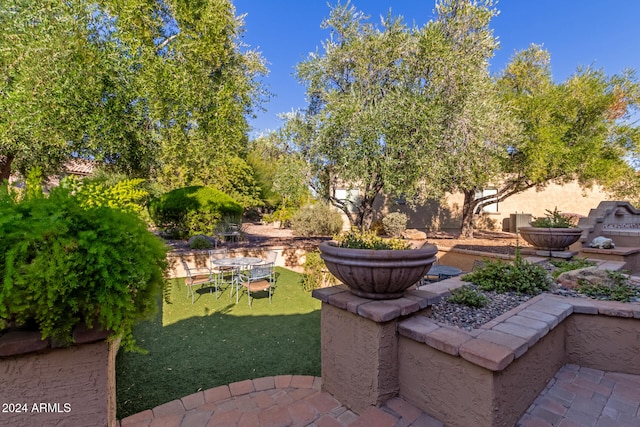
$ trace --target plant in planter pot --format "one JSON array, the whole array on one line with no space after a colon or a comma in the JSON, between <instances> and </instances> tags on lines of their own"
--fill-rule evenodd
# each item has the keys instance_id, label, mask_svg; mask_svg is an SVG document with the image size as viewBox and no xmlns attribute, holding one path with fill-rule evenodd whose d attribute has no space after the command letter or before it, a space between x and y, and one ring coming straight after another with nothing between
<instances>
[{"instance_id":1,"label":"plant in planter pot","mask_svg":"<svg viewBox=\"0 0 640 427\"><path fill-rule=\"evenodd\" d=\"M148 230L146 224L134 214L103 205L89 206L69 188L62 186L51 190L49 196L32 190L20 201L3 186L0 191L0 273L3 282L0 291L0 331L16 328L35 329L40 331L42 339L52 339L58 345L73 344L73 328L81 324L108 331L110 339L122 338L121 347L127 350L136 349L131 327L141 318L147 316L157 309L157 297L163 286L166 263L166 245Z\"/></svg>"},{"instance_id":2,"label":"plant in planter pot","mask_svg":"<svg viewBox=\"0 0 640 427\"><path fill-rule=\"evenodd\" d=\"M547 214L543 217L536 218L528 227L520 227L519 232L523 239L533 246L535 250L544 251L563 251L572 244L578 241L582 233L582 229L577 227L574 219L559 212L556 207L554 211L546 210Z\"/></svg>"},{"instance_id":3,"label":"plant in planter pot","mask_svg":"<svg viewBox=\"0 0 640 427\"><path fill-rule=\"evenodd\" d=\"M409 244L399 239L384 239L371 232L350 231L330 242L324 242L319 245L321 256L330 272L349 288L352 294L371 299L389 299L400 298L408 288L420 280L435 262L438 249L435 245L426 244L417 249L412 249Z\"/></svg>"}]
</instances>

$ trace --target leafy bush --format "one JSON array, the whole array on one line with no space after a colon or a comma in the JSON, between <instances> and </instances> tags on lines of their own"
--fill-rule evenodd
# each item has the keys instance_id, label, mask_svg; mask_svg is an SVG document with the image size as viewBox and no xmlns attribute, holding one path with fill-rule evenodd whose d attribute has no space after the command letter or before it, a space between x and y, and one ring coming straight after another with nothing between
<instances>
[{"instance_id":1,"label":"leafy bush","mask_svg":"<svg viewBox=\"0 0 640 427\"><path fill-rule=\"evenodd\" d=\"M338 243L339 247L345 248L358 249L391 250L402 250L411 249L411 244L410 244L399 239L390 239L377 236L374 232L367 231L352 230L340 236L336 236L335 239Z\"/></svg>"},{"instance_id":2,"label":"leafy bush","mask_svg":"<svg viewBox=\"0 0 640 427\"><path fill-rule=\"evenodd\" d=\"M325 264L321 257L319 251L306 253L304 265L304 272L301 281L304 291L311 291L319 288L323 285L331 286L337 283L337 279L332 274L325 271Z\"/></svg>"},{"instance_id":3,"label":"leafy bush","mask_svg":"<svg viewBox=\"0 0 640 427\"><path fill-rule=\"evenodd\" d=\"M479 308L484 306L489 303L489 299L485 296L481 294L471 286L467 285L463 285L462 287L452 290L448 300L456 304L466 305L466 306Z\"/></svg>"},{"instance_id":4,"label":"leafy bush","mask_svg":"<svg viewBox=\"0 0 640 427\"><path fill-rule=\"evenodd\" d=\"M546 210L547 214L543 217L537 218L530 223L531 227L544 228L571 228L576 226L574 217L566 216L560 213L556 207L554 211Z\"/></svg>"},{"instance_id":5,"label":"leafy bush","mask_svg":"<svg viewBox=\"0 0 640 427\"><path fill-rule=\"evenodd\" d=\"M607 272L608 279L606 283L594 283L584 280L579 281L578 291L593 298L599 299L629 302L636 298L640 297L640 289L630 286L629 279L625 274L615 271L608 271Z\"/></svg>"},{"instance_id":6,"label":"leafy bush","mask_svg":"<svg viewBox=\"0 0 640 427\"><path fill-rule=\"evenodd\" d=\"M406 215L402 213L398 212L392 212L385 216L382 220L384 230L387 235L395 238L399 238L406 229L408 219Z\"/></svg>"},{"instance_id":7,"label":"leafy bush","mask_svg":"<svg viewBox=\"0 0 640 427\"><path fill-rule=\"evenodd\" d=\"M203 249L209 249L213 248L214 244L207 237L203 235L196 235L191 238L189 242L189 247L196 250Z\"/></svg>"},{"instance_id":8,"label":"leafy bush","mask_svg":"<svg viewBox=\"0 0 640 427\"><path fill-rule=\"evenodd\" d=\"M107 206L113 208L120 209L138 215L142 215L145 206L150 193L144 187L145 179L126 179L113 183L107 183L100 180L86 179L81 181L72 177L66 179L63 185L69 186L73 191L83 206L90 207L94 207Z\"/></svg>"},{"instance_id":9,"label":"leafy bush","mask_svg":"<svg viewBox=\"0 0 640 427\"><path fill-rule=\"evenodd\" d=\"M315 203L303 207L297 212L293 216L291 220L291 226L296 234L302 236L330 236L338 233L342 230L343 224L342 217L339 212L333 209L326 203Z\"/></svg>"},{"instance_id":10,"label":"leafy bush","mask_svg":"<svg viewBox=\"0 0 640 427\"><path fill-rule=\"evenodd\" d=\"M293 217L297 211L297 208L282 208L282 207L270 214L266 214L263 216L263 220L268 223L280 222L280 228L286 228L291 226L291 221Z\"/></svg>"},{"instance_id":11,"label":"leafy bush","mask_svg":"<svg viewBox=\"0 0 640 427\"><path fill-rule=\"evenodd\" d=\"M44 339L51 338L63 344L72 343L72 328L81 323L111 331L111 337L122 336L122 347L128 350L133 349L135 343L130 329L137 320L152 313L157 308L157 297L164 282L163 273L166 266L166 248L162 241L147 230L145 223L133 214L103 206L86 206L80 198L73 196L69 188L59 187L51 190L49 197L32 193L20 201L13 200L5 186L0 191L0 274L4 283L0 290L0 323L11 326L33 326L39 329Z\"/></svg>"},{"instance_id":12,"label":"leafy bush","mask_svg":"<svg viewBox=\"0 0 640 427\"><path fill-rule=\"evenodd\" d=\"M508 262L500 260L486 260L485 265L476 271L465 276L465 280L473 283L483 290L490 291L495 291L499 293L512 292L535 295L543 291L547 291L551 283L551 278L542 266L525 261L517 251L515 260L512 262Z\"/></svg>"},{"instance_id":13,"label":"leafy bush","mask_svg":"<svg viewBox=\"0 0 640 427\"><path fill-rule=\"evenodd\" d=\"M579 269L594 266L597 264L593 261L591 261L584 258L574 258L570 260L558 259L553 259L553 258L549 260L549 263L556 267L556 270L552 271L552 277L557 279L559 275L565 272Z\"/></svg>"},{"instance_id":14,"label":"leafy bush","mask_svg":"<svg viewBox=\"0 0 640 427\"><path fill-rule=\"evenodd\" d=\"M199 186L193 186L174 190L164 194L152 200L149 207L151 218L156 226L164 232L172 233L177 237L183 238L193 235L200 234L213 235L217 225L224 217L241 217L243 210L242 206L229 196L214 188Z\"/></svg>"}]
</instances>

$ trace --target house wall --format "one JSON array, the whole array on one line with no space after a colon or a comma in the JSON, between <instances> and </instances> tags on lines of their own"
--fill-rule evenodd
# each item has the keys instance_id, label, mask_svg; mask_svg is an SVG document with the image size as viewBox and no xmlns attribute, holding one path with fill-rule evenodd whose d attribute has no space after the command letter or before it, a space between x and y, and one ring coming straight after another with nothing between
<instances>
[{"instance_id":1,"label":"house wall","mask_svg":"<svg viewBox=\"0 0 640 427\"><path fill-rule=\"evenodd\" d=\"M504 226L508 227L510 214L519 213L528 213L536 217L545 215L547 209L552 210L557 207L560 212L573 213L585 216L603 200L612 200L601 187L596 186L591 190L583 190L576 181L563 185L551 184L541 191L531 189L519 194L514 195L499 203L497 213L488 213L476 216L476 226L481 229L500 230L507 231ZM381 198L375 206L376 219L380 219L387 213L397 211L405 213L409 217L408 228L414 228L425 231L456 231L460 229L461 223L461 215L464 198L462 193L446 194L442 205L437 201L430 201L413 209L407 205L399 205L393 200L389 198Z\"/></svg>"}]
</instances>

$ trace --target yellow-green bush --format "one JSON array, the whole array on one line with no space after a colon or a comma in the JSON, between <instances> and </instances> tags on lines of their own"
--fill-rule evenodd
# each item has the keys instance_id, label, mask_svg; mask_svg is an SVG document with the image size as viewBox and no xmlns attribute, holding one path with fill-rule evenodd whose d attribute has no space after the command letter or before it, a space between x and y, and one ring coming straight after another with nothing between
<instances>
[{"instance_id":1,"label":"yellow-green bush","mask_svg":"<svg viewBox=\"0 0 640 427\"><path fill-rule=\"evenodd\" d=\"M152 313L157 305L157 298L164 282L163 274L166 267L166 248L163 242L147 230L146 224L134 214L104 206L86 206L80 198L74 196L69 188L60 187L52 189L48 198L40 192L28 192L24 199L17 201L8 192L6 187L0 187L0 270L3 283L0 292L0 327L15 326L36 326L44 338L50 337L61 343L72 343L72 328L82 322L111 332L112 337L122 336L122 347L132 349L135 343L130 329L138 319Z\"/></svg>"}]
</instances>

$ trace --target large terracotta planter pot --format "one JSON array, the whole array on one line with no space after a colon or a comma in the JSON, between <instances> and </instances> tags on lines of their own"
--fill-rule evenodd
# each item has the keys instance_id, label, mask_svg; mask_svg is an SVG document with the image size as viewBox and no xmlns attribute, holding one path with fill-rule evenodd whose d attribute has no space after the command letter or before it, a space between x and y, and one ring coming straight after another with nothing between
<instances>
[{"instance_id":1,"label":"large terracotta planter pot","mask_svg":"<svg viewBox=\"0 0 640 427\"><path fill-rule=\"evenodd\" d=\"M435 245L425 245L419 249L401 250L375 250L339 248L335 242L324 242L319 245L321 256L329 271L343 283L348 286L353 294L370 299L391 299L400 298L406 289L418 282L428 271L435 261L438 250Z\"/></svg>"},{"instance_id":2,"label":"large terracotta planter pot","mask_svg":"<svg viewBox=\"0 0 640 427\"><path fill-rule=\"evenodd\" d=\"M583 230L580 228L549 228L527 227L520 227L519 232L523 239L533 246L536 250L553 251L562 251L580 239Z\"/></svg>"}]
</instances>

